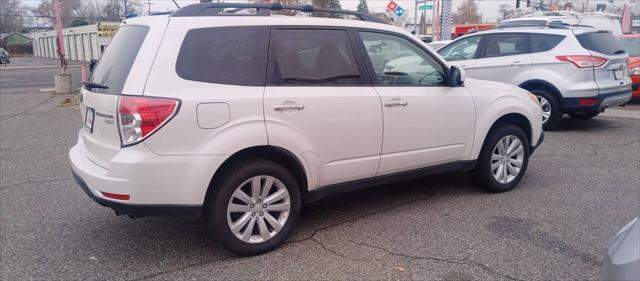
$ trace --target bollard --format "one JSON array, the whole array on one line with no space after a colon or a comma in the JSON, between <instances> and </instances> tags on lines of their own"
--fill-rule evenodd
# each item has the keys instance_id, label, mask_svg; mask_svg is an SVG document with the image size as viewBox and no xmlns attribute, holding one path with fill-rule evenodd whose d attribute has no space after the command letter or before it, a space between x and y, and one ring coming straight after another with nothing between
<instances>
[{"instance_id":1,"label":"bollard","mask_svg":"<svg viewBox=\"0 0 640 281\"><path fill-rule=\"evenodd\" d=\"M74 91L73 87L71 74L67 73L63 73L55 75L55 81L54 79L56 92L58 94L66 94L71 93Z\"/></svg>"},{"instance_id":2,"label":"bollard","mask_svg":"<svg viewBox=\"0 0 640 281\"><path fill-rule=\"evenodd\" d=\"M82 74L81 73L82 77L82 80L81 80L83 83L87 81L87 64L82 64L81 72Z\"/></svg>"}]
</instances>

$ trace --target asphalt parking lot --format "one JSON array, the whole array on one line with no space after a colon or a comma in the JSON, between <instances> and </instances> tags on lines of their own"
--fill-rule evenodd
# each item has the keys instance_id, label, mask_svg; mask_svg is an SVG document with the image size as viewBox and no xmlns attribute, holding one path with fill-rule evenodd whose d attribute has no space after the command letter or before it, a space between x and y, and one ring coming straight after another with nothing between
<instances>
[{"instance_id":1,"label":"asphalt parking lot","mask_svg":"<svg viewBox=\"0 0 640 281\"><path fill-rule=\"evenodd\" d=\"M81 124L77 107L64 101L69 97L42 93L6 93L0 94L0 279L5 280L147 280L229 279L275 280L344 279L537 280L563 279L576 280L597 279L609 240L618 229L640 213L640 113L638 105L616 110L589 121L563 120L558 131L548 132L543 146L532 156L527 174L518 188L509 193L491 194L476 189L464 173L452 173L335 196L305 207L301 222L287 243L273 252L252 258L234 256L207 235L200 219L177 219L116 217L112 211L91 201L74 182L68 167L67 152L75 142Z\"/></svg>"}]
</instances>

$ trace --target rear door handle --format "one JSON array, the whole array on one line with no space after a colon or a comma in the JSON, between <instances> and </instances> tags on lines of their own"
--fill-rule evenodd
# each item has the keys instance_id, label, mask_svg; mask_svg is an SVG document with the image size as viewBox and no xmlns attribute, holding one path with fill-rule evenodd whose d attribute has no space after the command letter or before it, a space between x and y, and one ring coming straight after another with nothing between
<instances>
[{"instance_id":1,"label":"rear door handle","mask_svg":"<svg viewBox=\"0 0 640 281\"><path fill-rule=\"evenodd\" d=\"M524 64L519 61L515 61L511 63L511 66L524 66Z\"/></svg>"},{"instance_id":2,"label":"rear door handle","mask_svg":"<svg viewBox=\"0 0 640 281\"><path fill-rule=\"evenodd\" d=\"M280 105L275 105L273 108L274 111L289 111L298 110L296 111L302 110L304 109L304 105L300 104L282 104Z\"/></svg>"},{"instance_id":3,"label":"rear door handle","mask_svg":"<svg viewBox=\"0 0 640 281\"><path fill-rule=\"evenodd\" d=\"M394 99L392 100L384 103L385 107L404 107L408 105L408 102L404 101L405 100Z\"/></svg>"}]
</instances>

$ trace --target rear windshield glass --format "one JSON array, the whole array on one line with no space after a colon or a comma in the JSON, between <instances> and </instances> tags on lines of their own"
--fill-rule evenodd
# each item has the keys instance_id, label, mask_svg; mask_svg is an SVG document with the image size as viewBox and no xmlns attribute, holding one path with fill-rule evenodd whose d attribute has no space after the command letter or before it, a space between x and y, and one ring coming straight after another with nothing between
<instances>
[{"instance_id":1,"label":"rear windshield glass","mask_svg":"<svg viewBox=\"0 0 640 281\"><path fill-rule=\"evenodd\" d=\"M89 81L95 83L108 87L108 89L100 89L94 88L91 90L105 93L118 95L122 94L122 90L131 68L141 46L148 32L149 28L144 26L124 25L118 31L109 44L100 60L96 66Z\"/></svg>"},{"instance_id":2,"label":"rear windshield glass","mask_svg":"<svg viewBox=\"0 0 640 281\"><path fill-rule=\"evenodd\" d=\"M211 83L251 86L262 86L265 82L268 36L268 27L215 27L190 30L186 35L179 53L176 66L177 73L182 79Z\"/></svg>"},{"instance_id":3,"label":"rear windshield glass","mask_svg":"<svg viewBox=\"0 0 640 281\"><path fill-rule=\"evenodd\" d=\"M640 37L638 38L624 38L620 39L620 43L622 47L629 55L630 56L640 56Z\"/></svg>"},{"instance_id":4,"label":"rear windshield glass","mask_svg":"<svg viewBox=\"0 0 640 281\"><path fill-rule=\"evenodd\" d=\"M592 51L607 55L614 55L618 51L623 50L614 35L610 32L590 32L582 34L576 36L581 45L585 48Z\"/></svg>"}]
</instances>

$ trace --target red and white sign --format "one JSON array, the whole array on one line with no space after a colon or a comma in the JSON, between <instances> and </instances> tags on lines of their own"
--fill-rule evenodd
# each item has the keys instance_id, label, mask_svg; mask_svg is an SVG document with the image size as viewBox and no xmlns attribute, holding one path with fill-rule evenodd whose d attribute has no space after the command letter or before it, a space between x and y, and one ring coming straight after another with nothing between
<instances>
[{"instance_id":1,"label":"red and white sign","mask_svg":"<svg viewBox=\"0 0 640 281\"><path fill-rule=\"evenodd\" d=\"M390 1L388 5L386 7L389 11L393 12L398 6L398 4L394 1Z\"/></svg>"}]
</instances>

